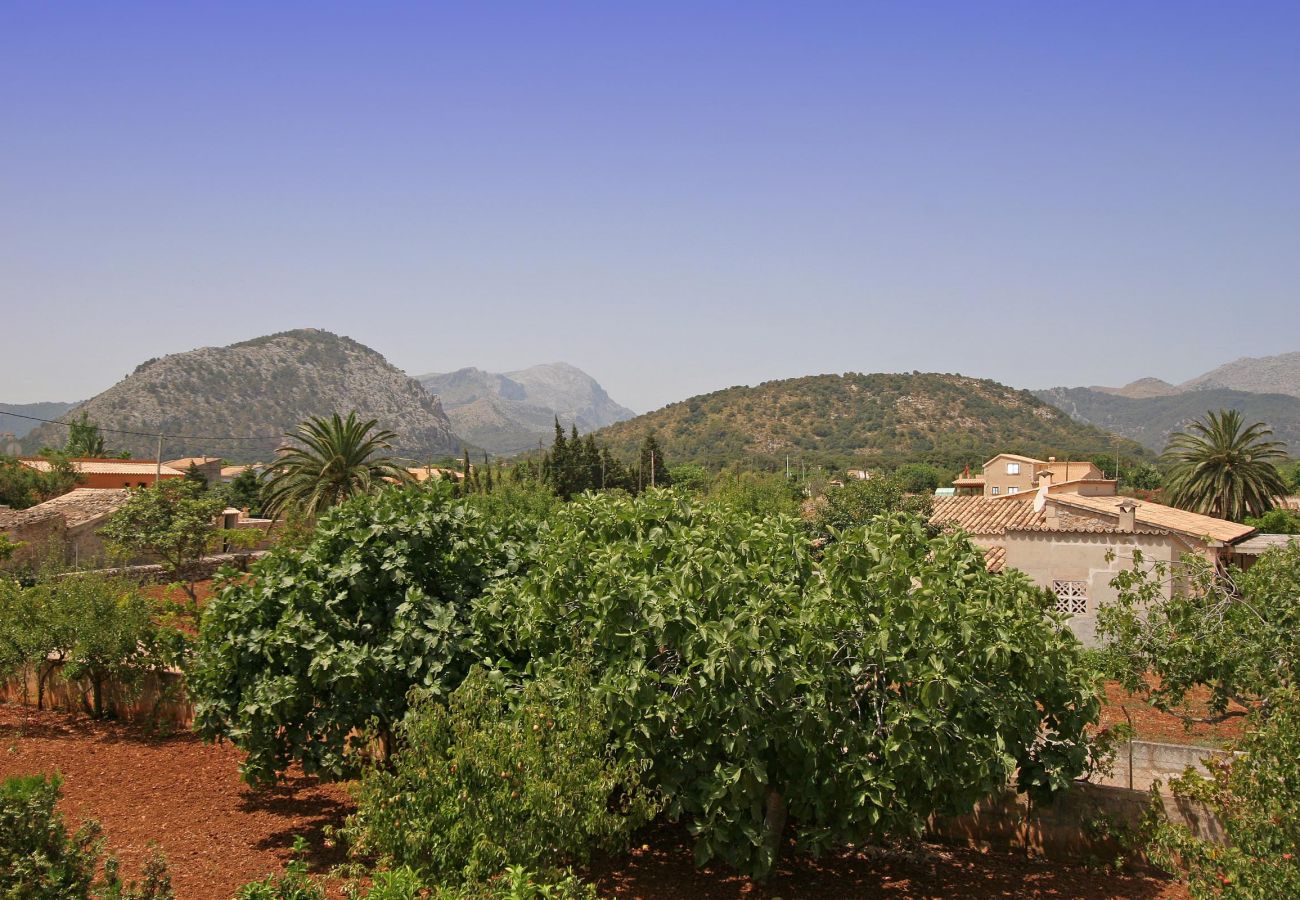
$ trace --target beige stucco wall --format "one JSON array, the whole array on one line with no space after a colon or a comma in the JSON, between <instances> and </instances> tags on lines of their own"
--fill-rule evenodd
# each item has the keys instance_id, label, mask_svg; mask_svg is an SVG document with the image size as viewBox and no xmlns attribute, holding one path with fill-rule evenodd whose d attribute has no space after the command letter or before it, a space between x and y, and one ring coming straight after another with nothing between
<instances>
[{"instance_id":1,"label":"beige stucco wall","mask_svg":"<svg viewBox=\"0 0 1300 900\"><path fill-rule=\"evenodd\" d=\"M1006 549L1005 566L1023 571L1037 584L1051 590L1055 581L1081 581L1087 583L1087 612L1071 617L1070 628L1086 646L1096 646L1096 610L1101 603L1113 601L1117 593L1109 583L1119 571L1133 567L1133 549L1140 549L1146 565L1162 562L1171 566L1188 548L1169 535L1154 535L1074 532L1013 532L1006 533L1002 541ZM1107 554L1114 550L1114 559L1107 561ZM1164 589L1168 596L1169 586L1167 580Z\"/></svg>"},{"instance_id":2,"label":"beige stucco wall","mask_svg":"<svg viewBox=\"0 0 1300 900\"><path fill-rule=\"evenodd\" d=\"M984 467L983 474L985 481L984 495L993 495L996 486L998 496L1008 495L1008 488L1015 487L1019 489L1019 493L1025 493L1033 489L1035 482L1035 464L1029 461L1012 459L1000 454L992 460ZM1019 473L1014 475L1007 472L1007 463L1019 464Z\"/></svg>"}]
</instances>

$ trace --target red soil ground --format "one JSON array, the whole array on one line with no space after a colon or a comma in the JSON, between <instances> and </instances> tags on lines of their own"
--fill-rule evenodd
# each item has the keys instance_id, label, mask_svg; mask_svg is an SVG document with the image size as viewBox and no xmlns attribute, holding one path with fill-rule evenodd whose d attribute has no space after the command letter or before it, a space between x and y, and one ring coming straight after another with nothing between
<instances>
[{"instance_id":1,"label":"red soil ground","mask_svg":"<svg viewBox=\"0 0 1300 900\"><path fill-rule=\"evenodd\" d=\"M1130 721L1134 727L1137 739L1157 742L1222 747L1240 738L1246 723L1246 709L1236 704L1231 704L1227 718L1210 724L1197 722L1188 730L1180 718L1153 708L1145 699L1130 694L1116 682L1107 682L1105 686L1106 701L1102 709L1102 725L1113 727ZM1189 694L1187 712L1195 716L1207 716L1206 702L1210 693L1205 689L1196 689Z\"/></svg>"},{"instance_id":2,"label":"red soil ground","mask_svg":"<svg viewBox=\"0 0 1300 900\"><path fill-rule=\"evenodd\" d=\"M167 857L178 898L229 898L240 885L283 867L295 835L305 836L312 848L311 863L322 871L341 859L324 845L324 826L340 824L352 806L343 786L322 784L299 774L275 790L253 792L238 779L239 753L231 747L206 745L188 734L159 738L127 725L95 722L79 716L0 704L0 777L58 770L64 776L63 810L75 823L90 816L100 821L128 876L135 876L152 843ZM645 833L631 855L594 866L590 873L605 896L662 900L685 898L1005 897L1079 897L1184 898L1182 886L1151 876L1028 860L1022 856L924 845L908 850L847 852L817 861L790 853L766 885L759 886L720 867L695 870L689 839L679 829L661 825Z\"/></svg>"}]
</instances>

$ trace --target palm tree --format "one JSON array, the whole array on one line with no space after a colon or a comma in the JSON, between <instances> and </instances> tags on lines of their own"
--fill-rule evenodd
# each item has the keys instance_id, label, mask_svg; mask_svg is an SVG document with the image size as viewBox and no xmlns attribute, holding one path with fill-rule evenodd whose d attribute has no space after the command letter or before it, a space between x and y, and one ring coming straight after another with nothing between
<instances>
[{"instance_id":1,"label":"palm tree","mask_svg":"<svg viewBox=\"0 0 1300 900\"><path fill-rule=\"evenodd\" d=\"M296 433L285 435L301 444L282 449L266 484L266 507L271 516L292 508L311 518L351 497L372 491L392 482L405 483L411 479L409 472L388 455L397 434L385 429L376 430L377 420L360 421L353 410L344 421L337 412L329 418L311 417L299 426Z\"/></svg>"},{"instance_id":2,"label":"palm tree","mask_svg":"<svg viewBox=\"0 0 1300 900\"><path fill-rule=\"evenodd\" d=\"M1187 432L1172 434L1163 457L1173 463L1166 489L1172 505L1199 513L1239 521L1250 515L1261 515L1273 507L1275 498L1286 494L1286 487L1273 462L1287 459L1283 443L1266 439L1274 433L1262 423L1244 426L1240 412L1233 410L1208 411L1205 421L1193 421Z\"/></svg>"}]
</instances>

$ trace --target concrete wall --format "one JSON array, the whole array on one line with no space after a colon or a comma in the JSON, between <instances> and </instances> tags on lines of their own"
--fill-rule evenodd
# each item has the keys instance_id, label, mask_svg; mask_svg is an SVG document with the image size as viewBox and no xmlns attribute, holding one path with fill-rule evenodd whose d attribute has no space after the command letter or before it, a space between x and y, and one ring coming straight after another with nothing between
<instances>
[{"instance_id":1,"label":"concrete wall","mask_svg":"<svg viewBox=\"0 0 1300 900\"><path fill-rule=\"evenodd\" d=\"M1165 784L1184 773L1189 768L1208 776L1207 762L1230 756L1230 752L1199 746L1142 741L1133 741L1119 748L1111 773L1092 779L1099 784L1147 792L1157 780Z\"/></svg>"},{"instance_id":2,"label":"concrete wall","mask_svg":"<svg viewBox=\"0 0 1300 900\"><path fill-rule=\"evenodd\" d=\"M1055 581L1081 581L1087 584L1086 610L1071 617L1070 627L1086 646L1096 646L1096 612L1101 603L1113 601L1117 593L1109 583L1120 571L1132 567L1134 549L1140 549L1148 564L1160 561L1170 564L1176 562L1185 548L1170 535L1158 535L1046 531L1011 531L1001 539L1006 550L1005 566L1023 571L1037 584L1051 590ZM1106 557L1112 550L1116 557L1108 561ZM1167 582L1164 589L1168 595L1169 587Z\"/></svg>"}]
</instances>

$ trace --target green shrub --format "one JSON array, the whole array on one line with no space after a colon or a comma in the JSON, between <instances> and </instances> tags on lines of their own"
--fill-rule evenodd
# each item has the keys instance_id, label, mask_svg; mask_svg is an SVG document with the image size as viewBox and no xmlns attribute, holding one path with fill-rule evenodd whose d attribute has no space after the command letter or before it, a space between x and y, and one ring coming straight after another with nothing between
<instances>
[{"instance_id":1,"label":"green shrub","mask_svg":"<svg viewBox=\"0 0 1300 900\"><path fill-rule=\"evenodd\" d=\"M481 900L597 900L594 886L583 882L570 872L546 877L521 866L512 866L487 882L428 886L409 868L372 872L370 889L363 895L357 888L347 892L348 897L369 900Z\"/></svg>"},{"instance_id":2,"label":"green shrub","mask_svg":"<svg viewBox=\"0 0 1300 900\"><path fill-rule=\"evenodd\" d=\"M1241 755L1213 766L1208 779L1191 770L1172 784L1176 798L1197 800L1208 805L1225 828L1226 844L1206 842L1181 825L1169 823L1156 803L1146 822L1146 849L1153 862L1187 879L1194 897L1282 898L1300 896L1300 735L1300 696L1293 691L1272 697L1272 713L1256 722L1237 748Z\"/></svg>"},{"instance_id":3,"label":"green shrub","mask_svg":"<svg viewBox=\"0 0 1300 900\"><path fill-rule=\"evenodd\" d=\"M116 859L111 856L105 861L103 878L95 878L104 850L100 826L91 819L70 836L62 817L56 810L61 784L59 776L14 776L0 784L0 896L25 900L81 900L92 897L104 900L169 900L173 897L164 861L155 853L145 864L145 879L140 885L121 883Z\"/></svg>"},{"instance_id":4,"label":"green shrub","mask_svg":"<svg viewBox=\"0 0 1300 900\"><path fill-rule=\"evenodd\" d=\"M186 653L184 635L174 628L161 626L154 621L155 610L136 584L120 579L86 574L42 580L26 589L13 582L0 582L0 675L13 675L29 668L37 673L37 705L42 707L49 680L62 665L62 676L81 685L88 694L87 711L98 718L110 713L105 694L111 683L130 694L143 676L180 661Z\"/></svg>"},{"instance_id":5,"label":"green shrub","mask_svg":"<svg viewBox=\"0 0 1300 900\"><path fill-rule=\"evenodd\" d=\"M476 668L445 705L428 699L418 702L400 727L401 748L388 767L368 771L357 791L358 807L346 830L356 856L377 858L383 868L407 866L424 878L437 883L485 882L512 864L551 870L563 864L584 862L595 850L625 850L631 831L648 821L654 809L639 785L640 765L614 762L608 754L604 710L590 695L590 682L567 672L514 689L501 674Z\"/></svg>"},{"instance_id":6,"label":"green shrub","mask_svg":"<svg viewBox=\"0 0 1300 900\"><path fill-rule=\"evenodd\" d=\"M1068 786L1092 762L1086 727L1100 715L1093 670L1041 591L1020 574L991 575L981 550L958 536L931 537L923 521L899 515L877 517L869 526L845 533L821 556L814 552L802 522L653 492L635 499L579 498L557 514L532 550L533 562L520 577L491 587L477 608L483 634L494 634L501 653L539 673L588 664L618 752L653 763L646 782L662 792L669 816L688 820L700 862L716 856L761 876L769 870L783 838L787 813L801 846L813 852L881 836L919 834L930 814L961 814L1017 776L1019 788L1043 799Z\"/></svg>"},{"instance_id":7,"label":"green shrub","mask_svg":"<svg viewBox=\"0 0 1300 900\"><path fill-rule=\"evenodd\" d=\"M453 498L451 484L435 483L359 497L326 513L305 548L278 548L252 567L251 575L226 581L204 611L194 662L186 676L195 705L195 728L207 737L229 739L247 753L242 772L250 782L272 781L297 760L308 773L338 778L357 771L362 729L377 731L382 749L391 747L392 731L406 713L409 692L414 686L443 698L457 687L475 658L475 640L469 624L471 603L487 583L510 572L515 565L519 538L514 520L492 521L471 503Z\"/></svg>"}]
</instances>

